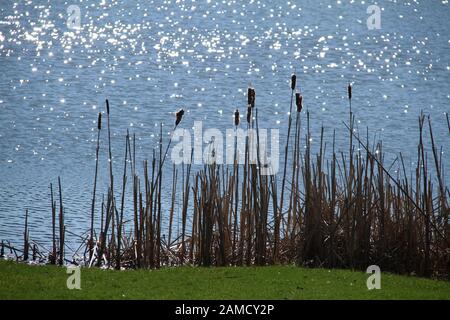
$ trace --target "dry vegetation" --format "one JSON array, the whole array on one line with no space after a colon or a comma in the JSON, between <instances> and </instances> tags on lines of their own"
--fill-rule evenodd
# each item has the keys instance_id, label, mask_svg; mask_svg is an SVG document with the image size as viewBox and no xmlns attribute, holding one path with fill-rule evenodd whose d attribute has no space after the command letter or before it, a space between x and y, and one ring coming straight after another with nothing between
<instances>
[{"instance_id":1,"label":"dry vegetation","mask_svg":"<svg viewBox=\"0 0 450 320\"><path fill-rule=\"evenodd\" d=\"M246 141L245 164L224 165L208 164L198 171L193 171L190 164L182 165L182 169L173 166L172 179L172 195L162 194L163 169L171 140L164 149L162 139L149 164L146 160L142 176L136 172L135 138L126 133L121 185L117 184L113 174L112 161L108 162L110 177L109 188L100 209L96 211L98 155L101 143L101 113L98 120L97 158L92 199L91 228L81 246L84 251L84 264L117 268L157 268L168 265L193 265L210 266L295 264L305 266L364 269L371 264L378 264L382 270L426 276L449 277L449 245L450 241L448 196L449 191L444 182L441 154L435 145L430 118L420 115L415 175L409 177L400 154L400 171L394 178L384 164L382 143L369 144L369 134L361 138L353 129L355 119L351 107L352 86L348 85L349 117L347 125L349 136L348 152L335 153L334 138L331 152L325 149L322 128L319 152L312 155L310 140L310 124L309 113L302 112L302 96L295 92L296 80L294 75L291 80L291 99L288 132L280 182L277 175L262 175L259 169L259 134L253 142L248 136ZM60 184L58 201L52 198L52 216L53 244L48 260L52 264L63 264L65 235L63 197ZM239 110L235 112L234 125L259 130L255 91L251 87L248 92L247 123L240 124ZM108 151L111 159L110 107L106 100ZM249 162L250 143L257 143L258 163ZM425 153L424 130L429 130L432 157ZM175 229L174 213L181 210L181 226L179 234ZM125 214L124 203L126 199L132 199L133 211ZM171 208L163 208L161 197L171 197ZM175 195L182 192L181 208L176 208ZM24 238L25 253L30 248L27 229ZM182 122L183 110L177 113L175 128ZM307 137L301 137L301 125L306 125ZM93 223L100 218L101 228L96 230ZM163 219L168 222L168 230L162 232ZM127 194L127 183L132 185L132 194ZM41 253L33 246L33 258ZM181 190L177 190L177 181L182 181ZM133 216L132 221L125 221L124 216ZM303 141L307 148L301 150L300 146ZM3 243L2 249L13 248Z\"/></svg>"}]
</instances>

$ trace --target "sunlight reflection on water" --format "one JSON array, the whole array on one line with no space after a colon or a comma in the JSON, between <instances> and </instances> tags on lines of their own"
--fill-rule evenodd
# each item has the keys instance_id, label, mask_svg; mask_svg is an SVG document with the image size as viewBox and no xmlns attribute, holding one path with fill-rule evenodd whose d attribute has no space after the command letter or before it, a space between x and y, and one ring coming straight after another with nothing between
<instances>
[{"instance_id":1,"label":"sunlight reflection on water","mask_svg":"<svg viewBox=\"0 0 450 320\"><path fill-rule=\"evenodd\" d=\"M0 4L0 165L2 180L0 186L0 238L16 241L21 238L23 216L26 207L30 210L31 238L42 239L49 234L50 209L49 184L62 177L69 229L77 233L87 229L94 166L97 112L104 111L104 98L110 99L112 110L114 164L119 171L126 127L137 135L140 160L150 158L158 137L158 122L165 122L165 135L172 126L172 112L181 107L187 111L183 126L191 129L194 120L204 120L206 125L223 129L231 127L233 111L238 107L244 115L246 88L250 83L256 88L260 126L270 128L285 127L289 101L289 80L291 73L296 72L306 108L311 114L314 142L323 124L328 139L336 128L338 149L345 148L347 136L342 122L347 120L346 84L350 81L354 84L354 109L359 127L364 133L366 127L384 141L384 150L391 159L401 151L409 163L413 164L417 143L417 118L421 109L432 116L437 141L447 153L449 145L444 112L449 110L450 93L448 88L450 67L449 40L450 12L446 1L379 1L382 8L382 29L369 31L366 26L366 3L362 1L312 1L279 3L268 1L224 1L216 3L212 1L84 1L79 4L81 13L81 30L67 29L67 8L64 4L44 1L7 1ZM100 191L104 192L107 181L107 170L101 167ZM448 157L443 156L446 167L450 165ZM102 162L107 158L103 148Z\"/></svg>"}]
</instances>

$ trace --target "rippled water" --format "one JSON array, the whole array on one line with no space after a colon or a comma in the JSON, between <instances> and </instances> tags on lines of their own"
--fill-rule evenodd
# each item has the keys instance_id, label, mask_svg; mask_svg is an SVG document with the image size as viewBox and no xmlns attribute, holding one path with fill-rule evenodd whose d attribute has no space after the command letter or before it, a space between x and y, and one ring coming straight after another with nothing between
<instances>
[{"instance_id":1,"label":"rippled water","mask_svg":"<svg viewBox=\"0 0 450 320\"><path fill-rule=\"evenodd\" d=\"M295 70L304 98L304 107L310 111L315 142L322 124L328 138L336 128L338 148L344 148L347 136L342 122L348 118L346 87L350 80L354 86L353 108L361 131L368 126L371 133L384 141L384 150L389 158L401 152L409 163L413 165L417 144L417 119L421 110L432 116L438 146L443 145L445 167L450 167L448 134L445 113L449 111L450 95L450 13L448 1L378 1L381 10L381 30L368 30L366 23L368 1L213 1L76 1L67 3L52 1L1 1L0 12L0 238L17 242L22 236L24 211L28 207L31 217L31 238L43 240L50 230L50 210L49 183L56 185L58 175L62 180L68 230L78 233L87 230L95 160L96 120L98 111L104 111L104 98L111 100L114 163L120 177L124 137L127 128L137 136L140 160L150 158L158 136L158 122L166 123L165 135L173 125L173 111L181 107L188 111L182 125L189 129L195 120L204 120L204 127L230 128L235 107L245 114L246 88L250 83L256 88L260 127L284 129L287 122L290 94L289 77ZM75 31L67 28L67 9L70 4L79 5L81 14L81 30ZM102 165L99 201L107 183L107 172ZM101 161L106 161L106 144L102 144Z\"/></svg>"}]
</instances>

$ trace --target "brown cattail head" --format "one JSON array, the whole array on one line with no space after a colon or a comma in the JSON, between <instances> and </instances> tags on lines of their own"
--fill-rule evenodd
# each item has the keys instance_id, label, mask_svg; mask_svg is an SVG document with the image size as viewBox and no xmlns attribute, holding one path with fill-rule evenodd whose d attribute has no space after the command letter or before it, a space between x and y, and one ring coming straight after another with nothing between
<instances>
[{"instance_id":1,"label":"brown cattail head","mask_svg":"<svg viewBox=\"0 0 450 320\"><path fill-rule=\"evenodd\" d=\"M252 110L251 112L252 107L250 105L247 109L247 122L250 123L251 121L251 116Z\"/></svg>"},{"instance_id":2,"label":"brown cattail head","mask_svg":"<svg viewBox=\"0 0 450 320\"><path fill-rule=\"evenodd\" d=\"M302 110L302 101L303 97L302 96L298 91L295 96L296 98L296 100L297 112L301 112Z\"/></svg>"},{"instance_id":3,"label":"brown cattail head","mask_svg":"<svg viewBox=\"0 0 450 320\"><path fill-rule=\"evenodd\" d=\"M255 90L253 88L249 87L248 90L248 105L249 105L253 108L255 104Z\"/></svg>"},{"instance_id":4,"label":"brown cattail head","mask_svg":"<svg viewBox=\"0 0 450 320\"><path fill-rule=\"evenodd\" d=\"M98 126L98 130L101 130L101 117L102 119L101 111L98 115L98 122L97 120Z\"/></svg>"},{"instance_id":5,"label":"brown cattail head","mask_svg":"<svg viewBox=\"0 0 450 320\"><path fill-rule=\"evenodd\" d=\"M108 99L106 99L106 104L107 112L108 116L110 112L109 106L109 102Z\"/></svg>"},{"instance_id":6,"label":"brown cattail head","mask_svg":"<svg viewBox=\"0 0 450 320\"><path fill-rule=\"evenodd\" d=\"M176 112L176 119L175 126L179 126L178 125L181 121L184 114L184 110L182 109L180 109L180 110Z\"/></svg>"},{"instance_id":7,"label":"brown cattail head","mask_svg":"<svg viewBox=\"0 0 450 320\"><path fill-rule=\"evenodd\" d=\"M238 126L240 121L240 116L239 111L240 110L236 109L234 115L234 120L235 126Z\"/></svg>"},{"instance_id":8,"label":"brown cattail head","mask_svg":"<svg viewBox=\"0 0 450 320\"><path fill-rule=\"evenodd\" d=\"M352 98L352 87L350 83L348 85L348 99L351 100Z\"/></svg>"},{"instance_id":9,"label":"brown cattail head","mask_svg":"<svg viewBox=\"0 0 450 320\"><path fill-rule=\"evenodd\" d=\"M291 77L291 90L295 90L296 84L296 76L294 73Z\"/></svg>"},{"instance_id":10,"label":"brown cattail head","mask_svg":"<svg viewBox=\"0 0 450 320\"><path fill-rule=\"evenodd\" d=\"M252 89L252 105L251 103L252 109L255 105L256 95L255 89Z\"/></svg>"}]
</instances>

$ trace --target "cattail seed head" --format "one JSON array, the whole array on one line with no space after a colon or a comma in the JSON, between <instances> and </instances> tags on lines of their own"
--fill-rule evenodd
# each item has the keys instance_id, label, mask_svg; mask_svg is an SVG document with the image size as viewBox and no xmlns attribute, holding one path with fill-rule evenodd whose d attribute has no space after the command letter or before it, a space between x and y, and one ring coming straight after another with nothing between
<instances>
[{"instance_id":1,"label":"cattail seed head","mask_svg":"<svg viewBox=\"0 0 450 320\"><path fill-rule=\"evenodd\" d=\"M294 73L291 77L291 90L295 90L296 84L296 76Z\"/></svg>"},{"instance_id":2,"label":"cattail seed head","mask_svg":"<svg viewBox=\"0 0 450 320\"><path fill-rule=\"evenodd\" d=\"M180 109L180 110L176 112L176 119L175 126L178 126L181 121L184 114L184 110L182 109Z\"/></svg>"},{"instance_id":3,"label":"cattail seed head","mask_svg":"<svg viewBox=\"0 0 450 320\"><path fill-rule=\"evenodd\" d=\"M106 99L106 104L107 112L108 116L110 112L109 106L109 102L108 99Z\"/></svg>"},{"instance_id":4,"label":"cattail seed head","mask_svg":"<svg viewBox=\"0 0 450 320\"><path fill-rule=\"evenodd\" d=\"M238 126L240 121L240 116L239 111L240 110L236 109L234 115L234 120L235 126Z\"/></svg>"},{"instance_id":5,"label":"cattail seed head","mask_svg":"<svg viewBox=\"0 0 450 320\"><path fill-rule=\"evenodd\" d=\"M251 113L252 113L251 109L252 109L250 105L247 109L247 122L250 123L251 121Z\"/></svg>"},{"instance_id":6,"label":"cattail seed head","mask_svg":"<svg viewBox=\"0 0 450 320\"><path fill-rule=\"evenodd\" d=\"M352 87L350 83L348 85L348 99L351 100L352 98Z\"/></svg>"},{"instance_id":7,"label":"cattail seed head","mask_svg":"<svg viewBox=\"0 0 450 320\"><path fill-rule=\"evenodd\" d=\"M255 90L253 88L249 87L248 90L248 105L249 105L253 108L255 104Z\"/></svg>"},{"instance_id":8,"label":"cattail seed head","mask_svg":"<svg viewBox=\"0 0 450 320\"><path fill-rule=\"evenodd\" d=\"M251 107L253 108L255 106L256 94L254 89L252 89L252 102Z\"/></svg>"},{"instance_id":9,"label":"cattail seed head","mask_svg":"<svg viewBox=\"0 0 450 320\"><path fill-rule=\"evenodd\" d=\"M97 120L98 126L98 130L101 130L101 122L102 116L100 112L98 115L98 122Z\"/></svg>"},{"instance_id":10,"label":"cattail seed head","mask_svg":"<svg viewBox=\"0 0 450 320\"><path fill-rule=\"evenodd\" d=\"M295 96L296 98L296 100L297 112L301 112L302 110L302 101L303 97L302 96L298 91Z\"/></svg>"}]
</instances>

